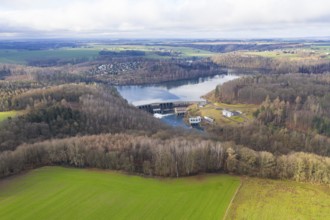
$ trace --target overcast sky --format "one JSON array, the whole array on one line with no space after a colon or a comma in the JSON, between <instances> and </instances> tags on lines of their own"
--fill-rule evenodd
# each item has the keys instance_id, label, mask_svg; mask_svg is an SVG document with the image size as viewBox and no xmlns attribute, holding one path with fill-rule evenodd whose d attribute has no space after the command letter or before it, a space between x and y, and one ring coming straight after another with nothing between
<instances>
[{"instance_id":1,"label":"overcast sky","mask_svg":"<svg viewBox=\"0 0 330 220\"><path fill-rule=\"evenodd\" d=\"M48 37L73 37L140 38L254 38L277 37L315 37L330 36L330 0L0 0L0 38L22 38L29 37L33 38Z\"/></svg>"}]
</instances>

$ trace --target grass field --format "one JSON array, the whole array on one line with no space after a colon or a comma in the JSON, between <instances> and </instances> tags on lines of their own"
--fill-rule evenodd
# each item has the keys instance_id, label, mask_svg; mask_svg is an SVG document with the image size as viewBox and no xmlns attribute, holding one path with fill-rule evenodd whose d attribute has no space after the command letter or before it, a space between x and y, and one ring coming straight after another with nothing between
<instances>
[{"instance_id":1,"label":"grass field","mask_svg":"<svg viewBox=\"0 0 330 220\"><path fill-rule=\"evenodd\" d=\"M59 48L61 49L47 50L36 50L32 51L26 50L5 50L1 49L0 52L0 63L21 64L26 64L30 60L37 60L56 59L56 58L60 59L64 59L85 58L91 59L94 57L98 56L98 54L99 50L91 48Z\"/></svg>"},{"instance_id":2,"label":"grass field","mask_svg":"<svg viewBox=\"0 0 330 220\"><path fill-rule=\"evenodd\" d=\"M14 117L18 114L17 113L16 111L9 111L5 112L0 112L0 122L4 121L5 120L9 117Z\"/></svg>"},{"instance_id":3,"label":"grass field","mask_svg":"<svg viewBox=\"0 0 330 220\"><path fill-rule=\"evenodd\" d=\"M135 176L129 176L112 172L92 170L62 168L57 167L44 167L30 172L24 175L0 181L0 219L108 219L222 219L230 201L240 183L239 178L225 175L211 175L174 179L162 179L146 178Z\"/></svg>"},{"instance_id":4,"label":"grass field","mask_svg":"<svg viewBox=\"0 0 330 220\"><path fill-rule=\"evenodd\" d=\"M226 219L229 220L234 219L241 220L245 219L252 220L268 219L277 220L291 220L295 219L304 220L330 220L330 190L329 186L321 186L304 183L300 183L289 181L269 180L252 178L248 178L243 181L242 186L238 192L230 208Z\"/></svg>"},{"instance_id":5,"label":"grass field","mask_svg":"<svg viewBox=\"0 0 330 220\"><path fill-rule=\"evenodd\" d=\"M95 59L98 55L100 51L106 49L112 51L135 50L140 50L146 52L146 58L162 59L171 58L169 57L156 55L154 51L160 48L180 52L182 53L181 57L208 57L214 55L214 53L207 51L200 50L192 48L184 47L177 47L163 46L159 47L155 46L133 45L113 45L93 44L89 44L85 47L71 48L64 48L44 50L12 50L0 49L0 63L21 64L27 64L31 60L37 60L56 59L54 58L63 59L71 59L86 58L90 60Z\"/></svg>"},{"instance_id":6,"label":"grass field","mask_svg":"<svg viewBox=\"0 0 330 220\"><path fill-rule=\"evenodd\" d=\"M252 55L271 58L278 59L283 59L283 58L287 60L292 61L316 60L326 58L327 60L330 56L330 48L329 46L325 46L311 45L313 46L308 46L300 48L290 49L291 48L268 51L247 51L242 53L245 54Z\"/></svg>"},{"instance_id":7,"label":"grass field","mask_svg":"<svg viewBox=\"0 0 330 220\"><path fill-rule=\"evenodd\" d=\"M229 124L233 125L250 122L253 118L253 113L257 108L259 106L254 105L240 104L228 104L216 102L215 103L211 103L206 105L203 107L199 107L197 104L190 106L188 110L190 115L195 116L197 115L210 117L214 119L217 124ZM242 114L237 116L234 116L230 118L224 117L222 114L222 110L225 109L242 112Z\"/></svg>"}]
</instances>

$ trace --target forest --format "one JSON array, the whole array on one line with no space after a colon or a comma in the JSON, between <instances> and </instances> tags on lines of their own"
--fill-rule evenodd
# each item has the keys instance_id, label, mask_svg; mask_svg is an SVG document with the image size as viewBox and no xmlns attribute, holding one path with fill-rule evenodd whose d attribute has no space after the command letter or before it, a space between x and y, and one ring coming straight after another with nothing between
<instances>
[{"instance_id":1,"label":"forest","mask_svg":"<svg viewBox=\"0 0 330 220\"><path fill-rule=\"evenodd\" d=\"M316 75L292 74L294 75L284 75L262 76L245 77L229 82L217 87L215 91L215 96L220 102L235 103L247 103L258 104L259 108L254 113L255 119L249 124L243 126L233 127L226 126L215 128L214 132L220 135L223 140L230 140L234 141L238 144L246 145L256 150L264 150L279 154L285 154L295 151L311 152L317 154L326 156L330 156L329 116L329 74Z\"/></svg>"}]
</instances>

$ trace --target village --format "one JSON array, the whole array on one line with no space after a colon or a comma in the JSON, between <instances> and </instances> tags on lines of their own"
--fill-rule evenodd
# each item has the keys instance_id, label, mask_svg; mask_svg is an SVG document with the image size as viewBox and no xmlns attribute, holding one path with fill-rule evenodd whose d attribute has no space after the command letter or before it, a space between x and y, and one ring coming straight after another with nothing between
<instances>
[{"instance_id":1,"label":"village","mask_svg":"<svg viewBox=\"0 0 330 220\"><path fill-rule=\"evenodd\" d=\"M141 68L141 62L137 61L128 61L126 62L111 62L107 64L103 64L98 66L91 71L93 75L94 74L103 75L109 75L107 74L114 75L118 75L118 74L131 72L140 68Z\"/></svg>"}]
</instances>

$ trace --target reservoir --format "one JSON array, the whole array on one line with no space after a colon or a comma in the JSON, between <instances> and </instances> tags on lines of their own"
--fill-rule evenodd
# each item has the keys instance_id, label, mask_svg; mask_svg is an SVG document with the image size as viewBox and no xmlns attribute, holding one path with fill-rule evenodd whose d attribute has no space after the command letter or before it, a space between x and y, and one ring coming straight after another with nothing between
<instances>
[{"instance_id":1,"label":"reservoir","mask_svg":"<svg viewBox=\"0 0 330 220\"><path fill-rule=\"evenodd\" d=\"M153 103L165 102L180 101L203 101L202 96L215 89L216 86L237 78L240 76L232 74L227 74L225 75L217 75L209 77L202 77L194 79L186 80L181 80L173 82L169 82L157 84L141 85L117 86L117 89L123 98L124 98L131 104L136 106L139 105L143 105ZM177 127L177 126L181 127L188 128L183 121L182 117L178 117L174 115L165 115L160 119L170 125Z\"/></svg>"}]
</instances>

